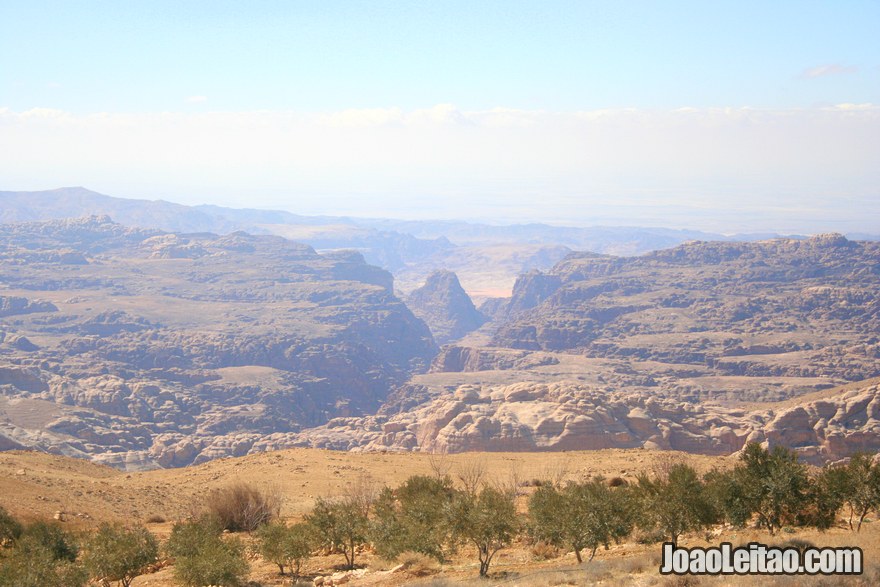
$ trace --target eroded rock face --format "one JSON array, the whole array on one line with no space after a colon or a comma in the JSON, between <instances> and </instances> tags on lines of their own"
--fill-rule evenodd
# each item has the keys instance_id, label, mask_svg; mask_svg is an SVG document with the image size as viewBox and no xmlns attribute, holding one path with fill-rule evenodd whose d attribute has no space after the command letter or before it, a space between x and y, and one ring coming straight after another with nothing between
<instances>
[{"instance_id":1,"label":"eroded rock face","mask_svg":"<svg viewBox=\"0 0 880 587\"><path fill-rule=\"evenodd\" d=\"M444 344L458 339L480 327L488 319L475 308L472 301L461 286L455 273L442 270L431 273L423 286L411 292L405 301L414 313L428 324L438 344Z\"/></svg>"},{"instance_id":2,"label":"eroded rock face","mask_svg":"<svg viewBox=\"0 0 880 587\"><path fill-rule=\"evenodd\" d=\"M5 290L0 298L0 398L43 403L4 404L9 421L3 444L36 447L65 454L88 455L121 467L180 466L219 456L245 453L266 435L292 433L339 416L360 416L375 412L389 393L413 373L426 370L437 349L428 329L392 292L391 274L366 264L359 253L318 254L311 248L276 236L176 234L122 227L104 216L80 219L0 226L0 254ZM78 252L84 262L71 265L65 250Z\"/></svg>"},{"instance_id":3,"label":"eroded rock face","mask_svg":"<svg viewBox=\"0 0 880 587\"><path fill-rule=\"evenodd\" d=\"M731 242L695 242L637 257L626 258L574 252L548 272L522 275L506 308L493 310L497 327L492 346L532 350L576 352L587 356L710 366L720 375L759 377L831 377L857 381L880 375L880 296L880 242L853 242L840 235L821 235L806 239L778 239L753 243Z\"/></svg>"},{"instance_id":4,"label":"eroded rock face","mask_svg":"<svg viewBox=\"0 0 880 587\"><path fill-rule=\"evenodd\" d=\"M484 451L548 451L643 447L723 456L739 451L748 440L793 448L808 462L819 464L845 458L857 450L876 451L880 448L880 388L875 384L778 410L769 409L746 411L715 405L654 398L635 393L613 392L569 381L549 384L523 383L501 386L462 385L452 392L405 411L365 418L340 418L300 436L296 444L339 449L444 452Z\"/></svg>"}]
</instances>

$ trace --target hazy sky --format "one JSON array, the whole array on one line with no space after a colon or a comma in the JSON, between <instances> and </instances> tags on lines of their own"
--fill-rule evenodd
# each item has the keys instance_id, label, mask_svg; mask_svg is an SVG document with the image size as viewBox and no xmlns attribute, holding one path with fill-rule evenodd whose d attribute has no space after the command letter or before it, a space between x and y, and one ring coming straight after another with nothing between
<instances>
[{"instance_id":1,"label":"hazy sky","mask_svg":"<svg viewBox=\"0 0 880 587\"><path fill-rule=\"evenodd\" d=\"M282 209L298 212L407 217L452 217L504 221L540 220L579 224L646 224L719 230L880 231L880 5L878 1L595 2L513 1L307 2L79 1L52 2L0 0L0 191L82 185L111 195Z\"/></svg>"}]
</instances>

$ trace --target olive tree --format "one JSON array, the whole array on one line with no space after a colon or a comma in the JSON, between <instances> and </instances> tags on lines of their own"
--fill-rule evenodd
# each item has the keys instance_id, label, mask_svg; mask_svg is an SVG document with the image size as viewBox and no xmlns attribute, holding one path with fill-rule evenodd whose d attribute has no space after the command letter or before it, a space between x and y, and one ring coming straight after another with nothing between
<instances>
[{"instance_id":1,"label":"olive tree","mask_svg":"<svg viewBox=\"0 0 880 587\"><path fill-rule=\"evenodd\" d=\"M377 551L382 557L393 558L406 551L418 552L434 558L439 562L443 561L448 550L451 528L448 515L455 493L451 479L447 476L433 477L416 475L409 478L400 486L395 489L383 488L373 506L374 518L371 524L371 536Z\"/></svg>"},{"instance_id":2,"label":"olive tree","mask_svg":"<svg viewBox=\"0 0 880 587\"><path fill-rule=\"evenodd\" d=\"M240 585L248 572L249 566L245 557L245 548L243 542L237 538L224 539L222 535L223 525L218 519L211 517L204 517L197 520L175 524L166 546L166 553L174 559L174 575L179 582L188 586L216 585L226 587L234 587Z\"/></svg>"},{"instance_id":3,"label":"olive tree","mask_svg":"<svg viewBox=\"0 0 880 587\"><path fill-rule=\"evenodd\" d=\"M639 476L637 490L639 495L641 522L642 527L659 528L675 547L679 539L683 533L704 528L716 520L716 512L706 487L694 469L687 464L677 463L670 466L664 475L651 478L644 474Z\"/></svg>"},{"instance_id":4,"label":"olive tree","mask_svg":"<svg viewBox=\"0 0 880 587\"><path fill-rule=\"evenodd\" d=\"M140 575L151 564L155 563L158 555L158 544L153 534L143 527L127 528L121 525L113 525L105 523L88 539L83 550L83 564L90 574L104 585L108 585L113 581L119 581L123 587L128 587L136 576Z\"/></svg>"},{"instance_id":5,"label":"olive tree","mask_svg":"<svg viewBox=\"0 0 880 587\"><path fill-rule=\"evenodd\" d=\"M555 546L572 548L578 562L582 562L581 550L588 549L592 560L599 546L609 547L611 542L617 542L629 535L633 528L634 510L628 487L611 488L599 477L583 483L571 482L561 488L551 484L544 484L530 497L529 506L532 533L537 538Z\"/></svg>"},{"instance_id":6,"label":"olive tree","mask_svg":"<svg viewBox=\"0 0 880 587\"><path fill-rule=\"evenodd\" d=\"M467 491L457 491L452 501L450 512L450 522L453 535L456 539L472 544L476 547L480 566L479 575L486 577L492 560L498 551L510 545L518 532L518 523L515 506L515 495L486 485L479 492Z\"/></svg>"},{"instance_id":7,"label":"olive tree","mask_svg":"<svg viewBox=\"0 0 880 587\"><path fill-rule=\"evenodd\" d=\"M295 579L299 577L302 564L310 556L314 539L314 528L307 523L302 522L289 526L279 521L262 526L257 532L257 543L259 552L264 559L278 565L281 576L285 574L285 566L289 569Z\"/></svg>"},{"instance_id":8,"label":"olive tree","mask_svg":"<svg viewBox=\"0 0 880 587\"><path fill-rule=\"evenodd\" d=\"M368 540L369 534L369 521L368 512L358 500L348 498L334 501L319 498L311 513L305 517L306 522L313 527L317 538L320 543L331 550L340 550L345 558L347 569L354 569L355 562L356 547Z\"/></svg>"}]
</instances>

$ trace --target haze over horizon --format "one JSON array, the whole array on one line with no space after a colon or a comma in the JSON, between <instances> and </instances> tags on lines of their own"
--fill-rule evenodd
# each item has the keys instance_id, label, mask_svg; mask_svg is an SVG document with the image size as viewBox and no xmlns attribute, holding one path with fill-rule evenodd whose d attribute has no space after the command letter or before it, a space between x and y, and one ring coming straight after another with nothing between
<instances>
[{"instance_id":1,"label":"haze over horizon","mask_svg":"<svg viewBox=\"0 0 880 587\"><path fill-rule=\"evenodd\" d=\"M234 2L150 3L149 7L105 2L81 4L0 2L0 154L0 190L40 190L76 184L113 196L284 210L301 214L589 225L661 226L723 232L875 232L880 223L880 49L876 36L880 7L876 2L676 3L552 2L430 2L408 5L386 2L261 2L244 7Z\"/></svg>"}]
</instances>

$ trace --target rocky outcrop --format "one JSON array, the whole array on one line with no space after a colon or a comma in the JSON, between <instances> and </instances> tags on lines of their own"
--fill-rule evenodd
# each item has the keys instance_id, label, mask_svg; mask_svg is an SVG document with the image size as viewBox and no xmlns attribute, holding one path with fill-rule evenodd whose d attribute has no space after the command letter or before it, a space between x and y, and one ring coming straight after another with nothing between
<instances>
[{"instance_id":1,"label":"rocky outcrop","mask_svg":"<svg viewBox=\"0 0 880 587\"><path fill-rule=\"evenodd\" d=\"M39 312L55 312L59 310L54 304L44 301L33 301L24 297L14 296L0 296L0 317L4 317Z\"/></svg>"},{"instance_id":2,"label":"rocky outcrop","mask_svg":"<svg viewBox=\"0 0 880 587\"><path fill-rule=\"evenodd\" d=\"M9 420L3 444L91 456L120 467L181 466L219 456L247 453L264 436L292 434L340 416L353 417L374 413L392 390L405 382L412 373L426 370L437 349L428 329L393 293L390 273L367 264L359 253L339 251L323 255L309 247L275 236L184 234L125 228L103 216L69 220L0 226L0 261L4 268L4 296L0 297L0 393L7 399L28 401L0 408L0 420ZM54 253L69 249L83 256L84 263L72 265Z\"/></svg>"},{"instance_id":3,"label":"rocky outcrop","mask_svg":"<svg viewBox=\"0 0 880 587\"><path fill-rule=\"evenodd\" d=\"M491 451L551 451L641 447L714 455L737 453L749 440L794 448L805 461L818 464L840 460L859 450L870 452L880 450L880 386L875 384L852 390L827 394L822 398L779 409L740 410L712 404L681 402L671 398L654 398L634 393L616 392L572 382L559 382L551 384L523 383L501 386L465 385L408 410L365 418L338 418L299 437L295 444L347 450L386 450L440 452Z\"/></svg>"},{"instance_id":4,"label":"rocky outcrop","mask_svg":"<svg viewBox=\"0 0 880 587\"><path fill-rule=\"evenodd\" d=\"M505 309L492 310L496 325L492 346L531 350L578 352L588 356L707 366L719 375L757 377L828 377L855 381L880 375L880 295L880 242L852 242L835 234L802 239L780 239L758 242L692 242L670 249L627 258L574 252L547 273L534 272L521 276Z\"/></svg>"},{"instance_id":5,"label":"rocky outcrop","mask_svg":"<svg viewBox=\"0 0 880 587\"><path fill-rule=\"evenodd\" d=\"M423 286L411 292L405 301L414 314L426 322L438 343L443 344L457 340L480 327L487 319L475 307L471 299L462 288L456 275L449 271L442 270L431 273Z\"/></svg>"}]
</instances>

